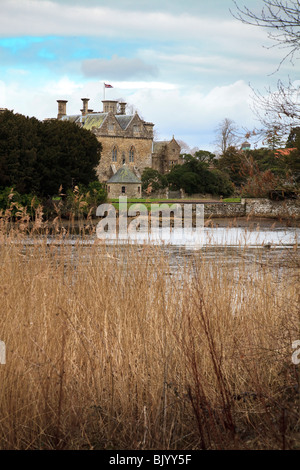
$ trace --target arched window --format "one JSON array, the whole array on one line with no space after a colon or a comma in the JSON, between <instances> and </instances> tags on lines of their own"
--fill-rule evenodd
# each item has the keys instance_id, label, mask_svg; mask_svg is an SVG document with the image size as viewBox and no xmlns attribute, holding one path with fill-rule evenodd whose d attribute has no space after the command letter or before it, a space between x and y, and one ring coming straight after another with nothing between
<instances>
[{"instance_id":1,"label":"arched window","mask_svg":"<svg viewBox=\"0 0 300 470\"><path fill-rule=\"evenodd\" d=\"M133 146L130 148L129 155L129 162L134 162L134 156L135 150Z\"/></svg>"},{"instance_id":2,"label":"arched window","mask_svg":"<svg viewBox=\"0 0 300 470\"><path fill-rule=\"evenodd\" d=\"M117 147L114 147L112 151L112 160L113 162L117 162Z\"/></svg>"}]
</instances>

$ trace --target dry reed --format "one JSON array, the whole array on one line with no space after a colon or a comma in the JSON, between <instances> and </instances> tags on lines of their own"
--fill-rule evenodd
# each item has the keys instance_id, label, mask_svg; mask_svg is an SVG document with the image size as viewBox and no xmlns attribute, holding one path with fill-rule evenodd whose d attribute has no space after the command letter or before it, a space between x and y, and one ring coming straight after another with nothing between
<instances>
[{"instance_id":1,"label":"dry reed","mask_svg":"<svg viewBox=\"0 0 300 470\"><path fill-rule=\"evenodd\" d=\"M227 263L225 255L221 254L210 260L200 251L176 264L167 251L157 247L107 246L97 243L87 246L81 243L84 237L77 238L73 245L66 243L67 237L59 232L53 244L47 243L47 237L39 234L41 224L24 237L28 224L23 220L23 230L10 229L2 219L0 243L0 274L1 296L0 339L6 343L6 364L0 365L0 449L299 449L299 368L291 360L293 340L300 339L299 324L299 281L296 264L275 269L260 260L259 255L250 263L241 256L239 263ZM291 263L296 260L298 252L295 248L291 257ZM23 239L36 241L26 244Z\"/></svg>"}]
</instances>

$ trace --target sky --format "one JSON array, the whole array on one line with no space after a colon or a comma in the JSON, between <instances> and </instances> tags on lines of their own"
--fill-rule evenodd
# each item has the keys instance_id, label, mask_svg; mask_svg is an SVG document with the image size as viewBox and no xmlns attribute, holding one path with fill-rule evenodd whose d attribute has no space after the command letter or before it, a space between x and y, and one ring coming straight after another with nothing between
<instances>
[{"instance_id":1,"label":"sky","mask_svg":"<svg viewBox=\"0 0 300 470\"><path fill-rule=\"evenodd\" d=\"M234 18L235 6L233 0L109 0L0 0L0 108L7 108L22 114L43 119L57 116L57 99L67 99L67 114L79 114L82 107L81 98L89 98L89 108L101 112L104 95L103 82L113 86L105 91L105 99L122 99L137 110L142 118L155 124L155 140L169 140L173 136L191 148L215 151L218 125L226 118L233 120L241 128L251 129L260 126L253 111L252 89L262 92L269 87L275 88L278 80L297 80L297 67L286 60L278 71L278 66L285 53L282 49L272 47L266 30L243 24ZM263 0L237 0L239 6L247 5L253 11L262 11Z\"/></svg>"}]
</instances>

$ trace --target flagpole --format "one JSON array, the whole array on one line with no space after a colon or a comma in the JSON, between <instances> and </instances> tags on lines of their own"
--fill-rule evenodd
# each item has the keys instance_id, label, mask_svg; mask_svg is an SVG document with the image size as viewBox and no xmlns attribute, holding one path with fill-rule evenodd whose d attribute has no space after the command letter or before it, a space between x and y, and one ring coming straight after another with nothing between
<instances>
[{"instance_id":1,"label":"flagpole","mask_svg":"<svg viewBox=\"0 0 300 470\"><path fill-rule=\"evenodd\" d=\"M105 100L105 81L103 84L103 100Z\"/></svg>"}]
</instances>

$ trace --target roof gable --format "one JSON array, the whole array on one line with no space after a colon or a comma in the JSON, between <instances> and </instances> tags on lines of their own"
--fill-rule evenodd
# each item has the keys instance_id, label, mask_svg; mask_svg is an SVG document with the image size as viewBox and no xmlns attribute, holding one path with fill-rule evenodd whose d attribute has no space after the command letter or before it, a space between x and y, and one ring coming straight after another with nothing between
<instances>
[{"instance_id":1,"label":"roof gable","mask_svg":"<svg viewBox=\"0 0 300 470\"><path fill-rule=\"evenodd\" d=\"M116 115L115 117L119 124L122 129L125 130L127 128L134 116L135 115Z\"/></svg>"}]
</instances>

